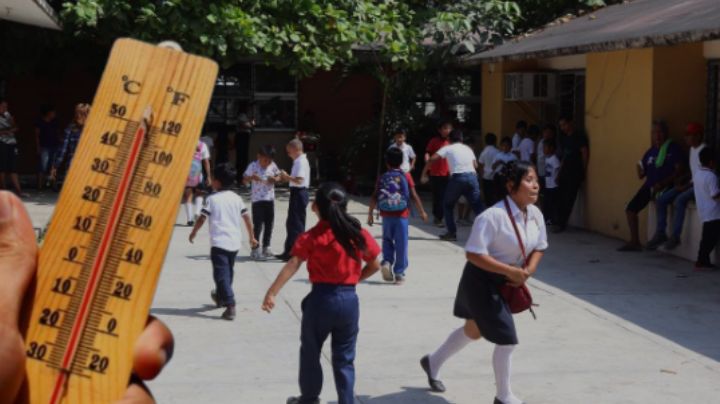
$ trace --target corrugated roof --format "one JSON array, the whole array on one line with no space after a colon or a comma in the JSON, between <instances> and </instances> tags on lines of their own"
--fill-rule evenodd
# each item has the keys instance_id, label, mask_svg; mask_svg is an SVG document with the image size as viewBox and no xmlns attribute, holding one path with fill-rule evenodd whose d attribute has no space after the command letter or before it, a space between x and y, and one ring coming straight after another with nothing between
<instances>
[{"instance_id":1,"label":"corrugated roof","mask_svg":"<svg viewBox=\"0 0 720 404\"><path fill-rule=\"evenodd\" d=\"M720 38L720 0L635 0L630 2L607 7L571 20L565 23L545 28L528 36L515 39L488 51L481 52L464 59L463 64L471 65L489 61L541 58L595 52L669 45L707 40Z\"/></svg>"},{"instance_id":2,"label":"corrugated roof","mask_svg":"<svg viewBox=\"0 0 720 404\"><path fill-rule=\"evenodd\" d=\"M57 30L62 29L59 20L53 8L44 0L0 0L0 20L5 20Z\"/></svg>"}]
</instances>

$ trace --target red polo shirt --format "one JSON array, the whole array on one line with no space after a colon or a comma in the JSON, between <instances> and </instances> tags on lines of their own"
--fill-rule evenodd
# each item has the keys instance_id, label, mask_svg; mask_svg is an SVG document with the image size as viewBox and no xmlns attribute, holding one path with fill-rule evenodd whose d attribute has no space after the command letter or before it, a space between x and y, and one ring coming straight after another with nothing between
<instances>
[{"instance_id":1,"label":"red polo shirt","mask_svg":"<svg viewBox=\"0 0 720 404\"><path fill-rule=\"evenodd\" d=\"M294 244L291 255L306 261L311 283L323 283L341 285L356 285L359 281L363 265L361 261L352 259L336 240L329 223L321 220L316 226L301 235ZM380 248L375 240L366 230L361 230L367 246L365 251L361 253L359 258L366 262L374 261L380 253Z\"/></svg>"},{"instance_id":2,"label":"red polo shirt","mask_svg":"<svg viewBox=\"0 0 720 404\"><path fill-rule=\"evenodd\" d=\"M449 176L449 167L446 159L442 158L433 162L432 161L429 171L429 176ZM429 142L425 151L431 156L443 147L450 144L448 139L443 138L440 136L434 136Z\"/></svg>"}]
</instances>

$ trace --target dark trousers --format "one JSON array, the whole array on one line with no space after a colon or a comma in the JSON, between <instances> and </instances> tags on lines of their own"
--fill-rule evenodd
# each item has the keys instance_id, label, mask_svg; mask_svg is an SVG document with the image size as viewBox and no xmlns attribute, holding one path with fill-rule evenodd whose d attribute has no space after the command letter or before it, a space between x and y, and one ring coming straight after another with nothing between
<instances>
[{"instance_id":1,"label":"dark trousers","mask_svg":"<svg viewBox=\"0 0 720 404\"><path fill-rule=\"evenodd\" d=\"M707 266L711 265L710 254L720 240L720 220L712 220L714 221L703 222L702 236L698 253L697 264Z\"/></svg>"},{"instance_id":2,"label":"dark trousers","mask_svg":"<svg viewBox=\"0 0 720 404\"><path fill-rule=\"evenodd\" d=\"M556 220L558 204L559 192L559 188L543 188L543 214L546 221L549 220L554 224Z\"/></svg>"},{"instance_id":3,"label":"dark trousers","mask_svg":"<svg viewBox=\"0 0 720 404\"><path fill-rule=\"evenodd\" d=\"M447 187L449 181L447 176L431 176L430 181L433 197L433 204L432 208L433 212L433 216L436 221L441 221L444 217L444 200L445 194Z\"/></svg>"},{"instance_id":4,"label":"dark trousers","mask_svg":"<svg viewBox=\"0 0 720 404\"><path fill-rule=\"evenodd\" d=\"M215 282L218 301L220 306L234 306L236 304L232 287L234 275L234 267L235 261L238 251L229 251L216 247L211 247L211 260L213 268L213 277Z\"/></svg>"},{"instance_id":5,"label":"dark trousers","mask_svg":"<svg viewBox=\"0 0 720 404\"><path fill-rule=\"evenodd\" d=\"M582 178L567 178L561 181L560 179L558 200L556 216L557 225L561 227L566 227L570 216L572 212L577 195L582 183Z\"/></svg>"},{"instance_id":6,"label":"dark trousers","mask_svg":"<svg viewBox=\"0 0 720 404\"><path fill-rule=\"evenodd\" d=\"M357 336L359 329L359 303L354 286L345 286L321 284L314 284L311 293L302 301L302 318L299 381L301 396L300 403L312 403L319 397L323 382L323 373L320 360L322 347L327 337L331 335L332 363L339 404L352 404L354 400L355 371L354 366Z\"/></svg>"},{"instance_id":7,"label":"dark trousers","mask_svg":"<svg viewBox=\"0 0 720 404\"><path fill-rule=\"evenodd\" d=\"M454 209L457 202L461 196L465 196L477 217L484 209L484 205L482 201L477 175L473 173L452 174L445 193L444 204L444 217L446 224L448 234L456 234L456 225L454 217Z\"/></svg>"},{"instance_id":8,"label":"dark trousers","mask_svg":"<svg viewBox=\"0 0 720 404\"><path fill-rule=\"evenodd\" d=\"M497 198L496 189L496 184L494 180L482 179L482 188L484 199L485 197L485 202L487 206L492 206L500 200Z\"/></svg>"},{"instance_id":9,"label":"dark trousers","mask_svg":"<svg viewBox=\"0 0 720 404\"><path fill-rule=\"evenodd\" d=\"M252 215L254 230L254 235L256 240L260 240L261 233L263 235L262 242L262 246L266 248L270 247L274 221L274 201L260 201L252 203Z\"/></svg>"},{"instance_id":10,"label":"dark trousers","mask_svg":"<svg viewBox=\"0 0 720 404\"><path fill-rule=\"evenodd\" d=\"M309 194L306 188L291 188L288 215L286 222L286 231L287 235L284 248L284 254L288 256L291 252L297 238L305 231L306 215L306 211L309 200Z\"/></svg>"}]
</instances>

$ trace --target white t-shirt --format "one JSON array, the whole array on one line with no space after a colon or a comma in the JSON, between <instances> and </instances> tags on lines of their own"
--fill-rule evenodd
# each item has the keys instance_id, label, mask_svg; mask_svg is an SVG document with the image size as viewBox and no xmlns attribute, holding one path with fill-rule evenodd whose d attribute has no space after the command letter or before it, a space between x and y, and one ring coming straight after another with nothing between
<instances>
[{"instance_id":1,"label":"white t-shirt","mask_svg":"<svg viewBox=\"0 0 720 404\"><path fill-rule=\"evenodd\" d=\"M396 143L392 143L388 149L396 148L400 149L403 153L403 161L400 167L403 172L410 172L411 166L410 161L416 158L416 155L411 145L404 143L399 147Z\"/></svg>"},{"instance_id":2,"label":"white t-shirt","mask_svg":"<svg viewBox=\"0 0 720 404\"><path fill-rule=\"evenodd\" d=\"M515 151L517 150L521 142L522 138L518 133L514 133L513 137L512 138L512 150Z\"/></svg>"},{"instance_id":3,"label":"white t-shirt","mask_svg":"<svg viewBox=\"0 0 720 404\"><path fill-rule=\"evenodd\" d=\"M545 185L547 189L553 189L558 187L557 179L560 168L560 161L556 155L551 155L550 157L546 157L544 167L545 165L545 170L544 174L545 180Z\"/></svg>"},{"instance_id":4,"label":"white t-shirt","mask_svg":"<svg viewBox=\"0 0 720 404\"><path fill-rule=\"evenodd\" d=\"M217 247L229 251L239 251L242 244L242 232L243 220L242 216L249 214L240 196L234 192L229 190L223 190L207 197L201 212L208 220L210 237L212 247Z\"/></svg>"},{"instance_id":5,"label":"white t-shirt","mask_svg":"<svg viewBox=\"0 0 720 404\"><path fill-rule=\"evenodd\" d=\"M4 114L0 114L0 131L8 130L13 127L13 118L7 110ZM7 144L12 145L18 144L14 133L10 134L0 135L0 143L3 143Z\"/></svg>"},{"instance_id":6,"label":"white t-shirt","mask_svg":"<svg viewBox=\"0 0 720 404\"><path fill-rule=\"evenodd\" d=\"M310 184L310 177L311 173L309 161L308 160L306 154L303 153L293 161L293 164L290 176L294 178L299 177L303 178L303 182L299 184L291 182L290 185L291 188L309 188Z\"/></svg>"},{"instance_id":7,"label":"white t-shirt","mask_svg":"<svg viewBox=\"0 0 720 404\"><path fill-rule=\"evenodd\" d=\"M488 255L505 264L522 267L523 263L522 253L513 226L506 210L503 199L493 206L487 209L476 218L465 248L467 252L484 255ZM534 251L545 251L548 247L548 243L544 218L540 210L532 204L527 207L527 219L511 198L507 198L518 228L519 233L528 256Z\"/></svg>"},{"instance_id":8,"label":"white t-shirt","mask_svg":"<svg viewBox=\"0 0 720 404\"><path fill-rule=\"evenodd\" d=\"M466 145L460 142L442 147L436 154L443 158L447 159L450 171L450 174L475 173L475 155L472 149Z\"/></svg>"},{"instance_id":9,"label":"white t-shirt","mask_svg":"<svg viewBox=\"0 0 720 404\"><path fill-rule=\"evenodd\" d=\"M214 141L212 137L208 135L206 135L199 138L207 146L209 154L211 155L213 150L214 145Z\"/></svg>"},{"instance_id":10,"label":"white t-shirt","mask_svg":"<svg viewBox=\"0 0 720 404\"><path fill-rule=\"evenodd\" d=\"M517 156L511 152L506 153L499 151L496 155L491 166L495 166L495 163L499 162L506 163L517 160ZM504 164L500 164L495 168L493 170L493 176L500 172Z\"/></svg>"},{"instance_id":11,"label":"white t-shirt","mask_svg":"<svg viewBox=\"0 0 720 404\"><path fill-rule=\"evenodd\" d=\"M518 150L520 154L520 160L525 161L531 162L531 157L535 152L535 146L533 140L529 138L523 138L518 147Z\"/></svg>"},{"instance_id":12,"label":"white t-shirt","mask_svg":"<svg viewBox=\"0 0 720 404\"><path fill-rule=\"evenodd\" d=\"M244 174L245 177L250 177L255 175L263 179L263 181L251 181L251 202L270 201L275 201L275 188L274 183L267 182L268 177L275 177L279 175L280 171L276 164L272 161L266 168L262 168L258 161L255 161L249 164Z\"/></svg>"},{"instance_id":13,"label":"white t-shirt","mask_svg":"<svg viewBox=\"0 0 720 404\"><path fill-rule=\"evenodd\" d=\"M720 219L720 202L713 199L720 194L720 188L718 185L718 179L714 171L708 168L702 167L696 173L694 179L694 190L698 215L702 222L706 222Z\"/></svg>"},{"instance_id":14,"label":"white t-shirt","mask_svg":"<svg viewBox=\"0 0 720 404\"><path fill-rule=\"evenodd\" d=\"M703 143L696 148L692 147L690 149L689 164L691 171L692 178L694 179L696 172L702 168L701 164L699 160L699 154L702 149L707 146Z\"/></svg>"},{"instance_id":15,"label":"white t-shirt","mask_svg":"<svg viewBox=\"0 0 720 404\"><path fill-rule=\"evenodd\" d=\"M483 179L489 180L493 179L493 171L492 165L496 156L500 151L493 145L487 145L483 150L478 158L478 162L483 165Z\"/></svg>"}]
</instances>

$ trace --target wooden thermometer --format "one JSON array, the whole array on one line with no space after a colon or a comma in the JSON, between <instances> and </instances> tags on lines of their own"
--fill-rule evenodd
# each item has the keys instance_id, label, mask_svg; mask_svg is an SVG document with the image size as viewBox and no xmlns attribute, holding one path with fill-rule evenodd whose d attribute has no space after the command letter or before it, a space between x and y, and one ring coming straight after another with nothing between
<instances>
[{"instance_id":1,"label":"wooden thermometer","mask_svg":"<svg viewBox=\"0 0 720 404\"><path fill-rule=\"evenodd\" d=\"M31 403L54 404L108 403L121 398L128 385L135 341L144 328L175 221L180 200L216 80L217 66L213 61L184 53L174 44L155 46L129 39L120 39L114 44L75 155L39 256L36 293L25 342L26 346L28 387Z\"/></svg>"}]
</instances>

